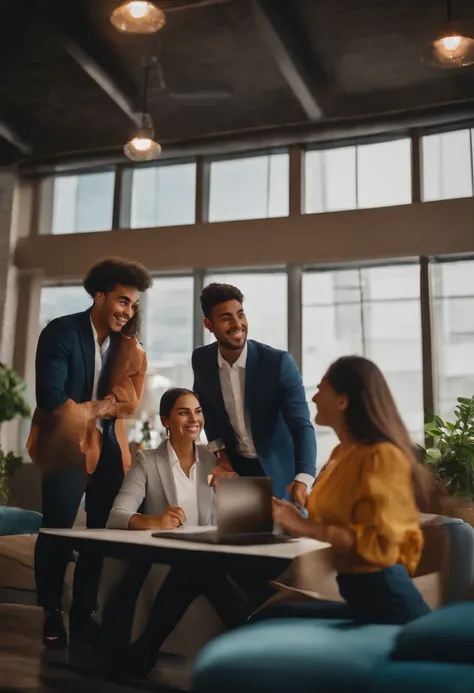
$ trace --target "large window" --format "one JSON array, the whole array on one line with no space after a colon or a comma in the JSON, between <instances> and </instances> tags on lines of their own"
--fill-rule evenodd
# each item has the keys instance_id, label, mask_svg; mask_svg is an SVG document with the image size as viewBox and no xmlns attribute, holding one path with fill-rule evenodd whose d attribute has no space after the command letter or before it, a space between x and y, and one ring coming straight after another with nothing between
<instances>
[{"instance_id":1,"label":"large window","mask_svg":"<svg viewBox=\"0 0 474 693\"><path fill-rule=\"evenodd\" d=\"M408 204L412 202L411 187L411 144L409 138L391 141L323 150L312 150L305 153L305 213L317 213Z\"/></svg>"},{"instance_id":2,"label":"large window","mask_svg":"<svg viewBox=\"0 0 474 693\"><path fill-rule=\"evenodd\" d=\"M196 163L185 163L133 169L131 217L131 228L137 228L193 224L195 220L196 172Z\"/></svg>"},{"instance_id":3,"label":"large window","mask_svg":"<svg viewBox=\"0 0 474 693\"><path fill-rule=\"evenodd\" d=\"M191 388L193 383L191 365L191 356L193 348L193 276L181 276L179 277L156 277L152 288L144 296L145 310L144 333L148 362L148 374L155 376L154 381L156 389L163 391L172 386Z\"/></svg>"},{"instance_id":4,"label":"large window","mask_svg":"<svg viewBox=\"0 0 474 693\"><path fill-rule=\"evenodd\" d=\"M244 295L244 306L249 326L249 337L273 347L283 349L287 349L287 276L285 272L270 272L258 273L215 274L206 276L206 285L213 282L227 283L238 287ZM213 340L213 336L206 329L206 339L208 343Z\"/></svg>"},{"instance_id":5,"label":"large window","mask_svg":"<svg viewBox=\"0 0 474 693\"><path fill-rule=\"evenodd\" d=\"M452 420L453 413L458 396L470 397L474 395L474 261L464 261L436 264L432 267L434 323L434 348L437 370L437 413L441 416Z\"/></svg>"},{"instance_id":6,"label":"large window","mask_svg":"<svg viewBox=\"0 0 474 693\"><path fill-rule=\"evenodd\" d=\"M287 153L276 153L267 155L258 155L211 162L210 170L209 222L215 222L287 216L289 212L289 157Z\"/></svg>"},{"instance_id":7,"label":"large window","mask_svg":"<svg viewBox=\"0 0 474 693\"><path fill-rule=\"evenodd\" d=\"M52 234L63 234L110 230L112 226L114 187L115 174L113 170L102 172L61 176L54 179L53 199Z\"/></svg>"},{"instance_id":8,"label":"large window","mask_svg":"<svg viewBox=\"0 0 474 693\"><path fill-rule=\"evenodd\" d=\"M91 306L92 301L82 286L72 286L44 286L41 291L40 304L40 315L39 326L41 330L54 318L86 310Z\"/></svg>"},{"instance_id":9,"label":"large window","mask_svg":"<svg viewBox=\"0 0 474 693\"><path fill-rule=\"evenodd\" d=\"M308 399L312 399L321 378L332 361L343 355L361 354L376 362L386 376L406 424L415 440L422 442L423 427L421 336L419 282L419 265L396 265L391 266L306 272L303 278L303 377ZM329 429L321 428L318 432L318 468L323 465L336 442L334 434ZM316 411L312 405L312 417Z\"/></svg>"},{"instance_id":10,"label":"large window","mask_svg":"<svg viewBox=\"0 0 474 693\"><path fill-rule=\"evenodd\" d=\"M431 135L423 137L422 144L422 200L427 201L467 197L473 196L473 183L474 179L473 162L473 130L466 129L462 130Z\"/></svg>"}]
</instances>

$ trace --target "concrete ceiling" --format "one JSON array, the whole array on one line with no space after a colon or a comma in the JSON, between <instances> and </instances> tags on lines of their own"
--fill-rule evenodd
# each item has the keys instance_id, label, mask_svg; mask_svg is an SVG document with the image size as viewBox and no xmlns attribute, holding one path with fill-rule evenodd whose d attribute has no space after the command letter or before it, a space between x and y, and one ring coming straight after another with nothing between
<instances>
[{"instance_id":1,"label":"concrete ceiling","mask_svg":"<svg viewBox=\"0 0 474 693\"><path fill-rule=\"evenodd\" d=\"M168 14L165 29L149 38L121 34L110 25L109 16L120 0L18 0L0 3L0 165L86 151L119 151L133 130L142 101L143 58L159 55L167 88L162 91L156 70L150 76L149 105L159 141L166 143L304 122L327 127L331 121L446 104L474 103L474 67L452 72L431 69L419 61L420 49L444 19L444 0L162 0L157 2ZM474 3L470 0L454 0L454 11L474 36ZM177 98L175 93L217 90L231 91L231 98Z\"/></svg>"}]
</instances>

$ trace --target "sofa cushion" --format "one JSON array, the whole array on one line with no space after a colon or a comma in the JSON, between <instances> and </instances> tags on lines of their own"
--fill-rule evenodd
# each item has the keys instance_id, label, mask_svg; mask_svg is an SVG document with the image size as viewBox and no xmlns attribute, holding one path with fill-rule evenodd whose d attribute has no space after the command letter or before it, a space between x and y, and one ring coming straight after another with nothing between
<instances>
[{"instance_id":1,"label":"sofa cushion","mask_svg":"<svg viewBox=\"0 0 474 693\"><path fill-rule=\"evenodd\" d=\"M372 675L368 693L399 693L403 691L410 693L472 693L474 689L474 667L464 664L399 662L386 664L378 666Z\"/></svg>"},{"instance_id":2,"label":"sofa cushion","mask_svg":"<svg viewBox=\"0 0 474 693\"><path fill-rule=\"evenodd\" d=\"M406 625L397 638L391 658L397 660L434 662L432 661L474 664L474 603L466 602L444 607Z\"/></svg>"},{"instance_id":3,"label":"sofa cushion","mask_svg":"<svg viewBox=\"0 0 474 693\"><path fill-rule=\"evenodd\" d=\"M42 515L38 512L3 506L0 506L0 536L33 534L37 534L41 526L42 519Z\"/></svg>"},{"instance_id":4,"label":"sofa cushion","mask_svg":"<svg viewBox=\"0 0 474 693\"><path fill-rule=\"evenodd\" d=\"M291 690L311 690L332 693L349 690L353 693L366 692L369 674L381 659L388 657L400 627L395 626L357 626L348 621L284 619L257 623L221 636L204 648L197 660L193 677L193 692L198 693L221 693L225 690L229 693L255 693L268 690L274 693L287 693Z\"/></svg>"}]
</instances>

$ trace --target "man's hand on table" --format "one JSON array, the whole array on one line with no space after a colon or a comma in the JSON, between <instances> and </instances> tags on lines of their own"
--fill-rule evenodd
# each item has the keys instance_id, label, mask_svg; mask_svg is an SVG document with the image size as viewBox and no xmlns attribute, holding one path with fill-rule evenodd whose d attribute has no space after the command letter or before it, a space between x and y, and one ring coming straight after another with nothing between
<instances>
[{"instance_id":1,"label":"man's hand on table","mask_svg":"<svg viewBox=\"0 0 474 693\"><path fill-rule=\"evenodd\" d=\"M288 490L291 499L295 504L300 509L305 506L308 494L307 485L301 481L296 480L288 486Z\"/></svg>"},{"instance_id":2,"label":"man's hand on table","mask_svg":"<svg viewBox=\"0 0 474 693\"><path fill-rule=\"evenodd\" d=\"M218 462L215 467L211 471L211 473L208 478L209 484L212 488L217 488L219 478L228 477L235 477L239 475L233 470L231 462L226 452L223 450L218 452Z\"/></svg>"}]
</instances>

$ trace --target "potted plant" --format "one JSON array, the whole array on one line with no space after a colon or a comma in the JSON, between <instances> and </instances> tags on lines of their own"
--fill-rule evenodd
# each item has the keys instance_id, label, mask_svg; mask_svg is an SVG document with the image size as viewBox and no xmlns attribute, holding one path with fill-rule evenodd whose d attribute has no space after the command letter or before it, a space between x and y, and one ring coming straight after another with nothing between
<instances>
[{"instance_id":1,"label":"potted plant","mask_svg":"<svg viewBox=\"0 0 474 693\"><path fill-rule=\"evenodd\" d=\"M446 421L431 413L425 427L425 432L433 441L433 446L423 449L422 462L433 466L441 491L438 495L438 506L435 511L445 514L458 516L474 525L474 396L470 398L459 397L457 401L457 405L454 411L454 422Z\"/></svg>"},{"instance_id":2,"label":"potted plant","mask_svg":"<svg viewBox=\"0 0 474 693\"><path fill-rule=\"evenodd\" d=\"M0 362L0 428L2 423L12 420L18 415L25 417L30 415L30 408L25 398L24 394L26 387L26 383L19 377L15 371L4 364ZM10 495L10 491L9 480L15 468L21 464L22 458L17 456L12 452L5 453L2 448L0 439L0 505L7 505Z\"/></svg>"}]
</instances>

